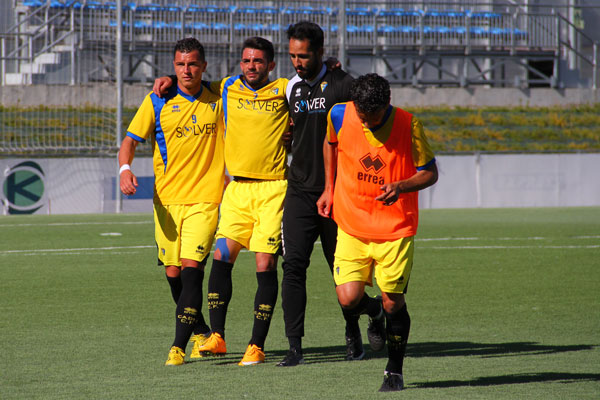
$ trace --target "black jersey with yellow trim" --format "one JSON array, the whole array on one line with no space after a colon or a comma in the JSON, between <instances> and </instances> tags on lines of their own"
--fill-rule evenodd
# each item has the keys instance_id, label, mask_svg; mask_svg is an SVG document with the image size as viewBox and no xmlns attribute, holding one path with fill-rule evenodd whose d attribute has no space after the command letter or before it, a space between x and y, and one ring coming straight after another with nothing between
<instances>
[{"instance_id":1,"label":"black jersey with yellow trim","mask_svg":"<svg viewBox=\"0 0 600 400\"><path fill-rule=\"evenodd\" d=\"M323 143L327 128L327 114L334 104L349 101L350 85L353 79L349 74L340 69L328 71L324 65L322 70L315 80L308 82L296 76L289 82L286 92L292 120L294 124L292 150L292 159L288 175L288 184L306 191L321 192L324 188Z\"/></svg>"}]
</instances>

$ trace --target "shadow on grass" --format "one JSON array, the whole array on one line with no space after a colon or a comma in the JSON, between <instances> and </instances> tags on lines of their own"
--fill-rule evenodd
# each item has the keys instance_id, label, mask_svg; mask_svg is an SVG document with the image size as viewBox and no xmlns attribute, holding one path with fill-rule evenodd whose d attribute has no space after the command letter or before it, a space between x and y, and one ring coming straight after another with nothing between
<instances>
[{"instance_id":1,"label":"shadow on grass","mask_svg":"<svg viewBox=\"0 0 600 400\"><path fill-rule=\"evenodd\" d=\"M533 342L486 343L460 342L432 342L410 343L410 340L406 351L408 357L432 357L465 356L500 357L529 355L550 354L575 351L590 350L597 346L593 345L545 345Z\"/></svg>"},{"instance_id":2,"label":"shadow on grass","mask_svg":"<svg viewBox=\"0 0 600 400\"><path fill-rule=\"evenodd\" d=\"M577 351L591 350L598 346L592 345L546 345L530 342L488 343L458 342L430 342L412 343L408 342L407 357L419 358L426 357L476 356L483 357L499 357L533 355L550 354ZM328 347L310 347L304 349L304 356L307 363L314 363L337 362L345 361L346 346L330 346ZM379 352L372 352L367 344L365 344L365 359L387 358L386 350ZM269 358L278 357L283 359L287 351L272 351L267 354Z\"/></svg>"},{"instance_id":3,"label":"shadow on grass","mask_svg":"<svg viewBox=\"0 0 600 400\"><path fill-rule=\"evenodd\" d=\"M547 382L572 383L586 381L600 381L600 374L571 373L549 372L540 372L542 373L515 374L499 376L481 377L470 380L455 380L424 382L413 382L408 386L412 388L432 388L469 387L502 385Z\"/></svg>"},{"instance_id":4,"label":"shadow on grass","mask_svg":"<svg viewBox=\"0 0 600 400\"><path fill-rule=\"evenodd\" d=\"M474 356L483 357L499 357L550 354L566 352L592 350L597 345L544 345L532 342L486 343L460 342L430 342L412 343L408 342L407 357L417 358L430 357ZM328 346L326 347L312 347L304 348L304 358L309 364L336 362L346 362L346 346ZM203 362L207 361L214 365L228 365L239 362L243 355L242 351L217 357L213 356L208 356L193 362ZM287 350L266 350L267 363L277 363L285 357ZM365 359L387 358L387 351L375 352L371 351L368 344L365 344ZM488 380L497 378L484 378Z\"/></svg>"}]
</instances>

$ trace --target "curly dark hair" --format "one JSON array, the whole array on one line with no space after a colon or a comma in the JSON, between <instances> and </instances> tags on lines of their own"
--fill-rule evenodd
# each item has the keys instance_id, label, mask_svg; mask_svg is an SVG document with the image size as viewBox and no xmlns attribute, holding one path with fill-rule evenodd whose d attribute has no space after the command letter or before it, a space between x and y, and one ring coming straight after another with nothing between
<instances>
[{"instance_id":1,"label":"curly dark hair","mask_svg":"<svg viewBox=\"0 0 600 400\"><path fill-rule=\"evenodd\" d=\"M205 61L205 52L203 46L197 39L190 37L179 40L177 43L176 42L173 53L173 57L178 52L185 53L189 53L195 50L197 50L202 61Z\"/></svg>"},{"instance_id":2,"label":"curly dark hair","mask_svg":"<svg viewBox=\"0 0 600 400\"><path fill-rule=\"evenodd\" d=\"M388 106L391 100L391 92L389 82L384 78L374 73L370 73L361 76L354 80L350 89L350 98L354 103L358 111L365 113L370 113L378 111Z\"/></svg>"},{"instance_id":3,"label":"curly dark hair","mask_svg":"<svg viewBox=\"0 0 600 400\"><path fill-rule=\"evenodd\" d=\"M308 40L310 45L309 47L312 52L318 52L324 45L324 32L318 24L308 21L301 21L297 23L289 26L287 30L287 39Z\"/></svg>"},{"instance_id":4,"label":"curly dark hair","mask_svg":"<svg viewBox=\"0 0 600 400\"><path fill-rule=\"evenodd\" d=\"M274 48L272 43L268 40L261 37L250 37L244 41L242 48L242 55L245 48L249 48L262 51L265 53L268 62L272 62L274 59Z\"/></svg>"}]
</instances>

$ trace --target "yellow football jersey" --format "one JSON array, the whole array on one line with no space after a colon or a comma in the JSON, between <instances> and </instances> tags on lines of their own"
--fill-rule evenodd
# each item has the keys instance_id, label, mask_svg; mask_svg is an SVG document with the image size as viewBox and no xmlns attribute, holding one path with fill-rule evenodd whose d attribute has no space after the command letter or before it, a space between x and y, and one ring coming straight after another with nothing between
<instances>
[{"instance_id":1,"label":"yellow football jersey","mask_svg":"<svg viewBox=\"0 0 600 400\"><path fill-rule=\"evenodd\" d=\"M128 128L127 135L140 143L151 137L153 149L153 161L155 177L155 189L154 200L163 204L193 204L201 202L220 203L222 197L224 181L224 135L222 100L208 90L204 89L194 96L182 93L175 84L162 99L152 93L146 96Z\"/></svg>"},{"instance_id":2,"label":"yellow football jersey","mask_svg":"<svg viewBox=\"0 0 600 400\"><path fill-rule=\"evenodd\" d=\"M282 142L282 134L288 130L288 106L285 92L288 80L283 78L270 82L258 90L252 89L243 82L241 74L223 79L220 83L220 91L223 103L225 127L225 162L230 175L249 178L270 180L285 179L287 175L287 154ZM215 87L213 82L211 89Z\"/></svg>"}]
</instances>

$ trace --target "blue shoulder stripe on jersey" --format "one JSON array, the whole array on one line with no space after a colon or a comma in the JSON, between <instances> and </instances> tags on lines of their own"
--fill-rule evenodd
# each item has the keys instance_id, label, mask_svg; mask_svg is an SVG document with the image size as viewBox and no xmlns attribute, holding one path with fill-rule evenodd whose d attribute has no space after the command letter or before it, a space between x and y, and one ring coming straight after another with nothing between
<instances>
[{"instance_id":1,"label":"blue shoulder stripe on jersey","mask_svg":"<svg viewBox=\"0 0 600 400\"><path fill-rule=\"evenodd\" d=\"M224 114L224 118L225 132L227 128L228 109L227 105L228 99L228 90L229 88L236 80L241 79L241 75L236 75L238 76L232 76L228 79L226 81L222 90L222 96L221 94L223 105Z\"/></svg>"},{"instance_id":2,"label":"blue shoulder stripe on jersey","mask_svg":"<svg viewBox=\"0 0 600 400\"><path fill-rule=\"evenodd\" d=\"M418 172L419 171L427 169L431 166L436 163L436 160L434 156L434 158L424 165L423 166L419 166L416 168Z\"/></svg>"},{"instance_id":3,"label":"blue shoulder stripe on jersey","mask_svg":"<svg viewBox=\"0 0 600 400\"><path fill-rule=\"evenodd\" d=\"M175 88L170 88L167 94L161 98L153 93L150 95L154 110L155 118L155 140L159 150L162 159L164 164L164 171L166 171L168 159L167 154L166 141L164 136L164 132L161 125L161 120L160 118L162 109L168 100L174 97L177 93L177 89L173 90Z\"/></svg>"},{"instance_id":4,"label":"blue shoulder stripe on jersey","mask_svg":"<svg viewBox=\"0 0 600 400\"><path fill-rule=\"evenodd\" d=\"M336 134L338 134L342 126L343 118L345 113L346 105L345 103L341 104L338 104L334 105L331 109L331 121L335 130Z\"/></svg>"},{"instance_id":5,"label":"blue shoulder stripe on jersey","mask_svg":"<svg viewBox=\"0 0 600 400\"><path fill-rule=\"evenodd\" d=\"M146 140L128 131L126 134L126 136L127 136L138 142L145 143L146 141Z\"/></svg>"}]
</instances>

